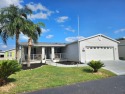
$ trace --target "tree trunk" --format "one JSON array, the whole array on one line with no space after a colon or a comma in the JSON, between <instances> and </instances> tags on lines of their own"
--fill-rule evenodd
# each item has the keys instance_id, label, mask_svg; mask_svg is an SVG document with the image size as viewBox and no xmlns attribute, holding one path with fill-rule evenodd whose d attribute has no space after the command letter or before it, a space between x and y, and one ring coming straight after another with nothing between
<instances>
[{"instance_id":1,"label":"tree trunk","mask_svg":"<svg viewBox=\"0 0 125 94\"><path fill-rule=\"evenodd\" d=\"M30 67L30 61L31 57L30 59L31 52L32 40L33 39L29 38L28 43L28 58L27 63L27 67Z\"/></svg>"},{"instance_id":2,"label":"tree trunk","mask_svg":"<svg viewBox=\"0 0 125 94\"><path fill-rule=\"evenodd\" d=\"M19 61L19 30L17 30L16 35L16 60Z\"/></svg>"}]
</instances>

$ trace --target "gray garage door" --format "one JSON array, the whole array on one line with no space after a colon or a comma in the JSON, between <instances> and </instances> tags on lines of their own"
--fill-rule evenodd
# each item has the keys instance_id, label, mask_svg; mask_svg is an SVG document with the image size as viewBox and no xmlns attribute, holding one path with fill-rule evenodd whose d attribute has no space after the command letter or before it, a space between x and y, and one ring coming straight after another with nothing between
<instances>
[{"instance_id":1,"label":"gray garage door","mask_svg":"<svg viewBox=\"0 0 125 94\"><path fill-rule=\"evenodd\" d=\"M86 47L86 61L97 60L114 60L114 56L113 49L115 48L111 47L96 47L88 46L90 47Z\"/></svg>"}]
</instances>

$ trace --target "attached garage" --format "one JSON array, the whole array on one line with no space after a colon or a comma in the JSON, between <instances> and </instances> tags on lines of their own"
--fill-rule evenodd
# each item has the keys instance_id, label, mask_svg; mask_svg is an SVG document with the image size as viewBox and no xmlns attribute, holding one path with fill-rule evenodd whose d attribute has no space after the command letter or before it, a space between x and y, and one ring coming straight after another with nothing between
<instances>
[{"instance_id":1,"label":"attached garage","mask_svg":"<svg viewBox=\"0 0 125 94\"><path fill-rule=\"evenodd\" d=\"M106 46L105 47L101 46L90 46L86 47L86 61L95 60L114 60L114 52L113 54L114 47L110 47Z\"/></svg>"},{"instance_id":2,"label":"attached garage","mask_svg":"<svg viewBox=\"0 0 125 94\"><path fill-rule=\"evenodd\" d=\"M66 45L65 50L66 56L68 61L79 61L83 63L86 63L92 60L119 60L118 49L118 43L119 43L118 41L113 39L101 34L99 34L94 36L93 36L83 39L70 43Z\"/></svg>"},{"instance_id":3,"label":"attached garage","mask_svg":"<svg viewBox=\"0 0 125 94\"><path fill-rule=\"evenodd\" d=\"M117 60L119 59L118 56L119 58L118 53L118 44L119 42L113 39L101 34L97 34L99 35L92 36L78 41L79 47L78 46L79 50L79 61L84 62L82 63L88 62L92 60Z\"/></svg>"}]
</instances>

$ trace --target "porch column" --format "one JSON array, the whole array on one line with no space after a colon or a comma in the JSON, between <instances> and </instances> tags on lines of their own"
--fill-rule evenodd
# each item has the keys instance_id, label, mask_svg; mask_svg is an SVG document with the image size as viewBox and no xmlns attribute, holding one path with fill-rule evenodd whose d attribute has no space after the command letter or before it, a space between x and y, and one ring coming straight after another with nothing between
<instances>
[{"instance_id":1,"label":"porch column","mask_svg":"<svg viewBox=\"0 0 125 94\"><path fill-rule=\"evenodd\" d=\"M53 60L55 58L55 54L54 47L51 47L51 59Z\"/></svg>"},{"instance_id":2,"label":"porch column","mask_svg":"<svg viewBox=\"0 0 125 94\"><path fill-rule=\"evenodd\" d=\"M24 62L25 60L24 48L22 45L21 47L21 64L23 60Z\"/></svg>"},{"instance_id":3,"label":"porch column","mask_svg":"<svg viewBox=\"0 0 125 94\"><path fill-rule=\"evenodd\" d=\"M42 63L45 63L45 47L42 47Z\"/></svg>"}]
</instances>

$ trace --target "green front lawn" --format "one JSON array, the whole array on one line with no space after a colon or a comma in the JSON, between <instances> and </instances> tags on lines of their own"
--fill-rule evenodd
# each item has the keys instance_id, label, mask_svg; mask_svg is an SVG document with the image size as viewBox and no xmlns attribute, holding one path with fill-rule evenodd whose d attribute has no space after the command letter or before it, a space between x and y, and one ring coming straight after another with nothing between
<instances>
[{"instance_id":1,"label":"green front lawn","mask_svg":"<svg viewBox=\"0 0 125 94\"><path fill-rule=\"evenodd\" d=\"M5 91L0 93L7 94L7 90L9 94L19 93L22 92L27 92L42 89L47 88L60 86L67 85L79 82L83 82L93 80L105 78L113 76L115 76L116 75L106 70L101 69L99 73L94 73L90 72L92 71L90 67L81 67L67 68L57 67L45 65L45 66L40 67L35 69L29 70L23 70L19 72L16 74L12 75L9 77L11 82L7 86L1 87L0 86L0 91Z\"/></svg>"}]
</instances>

